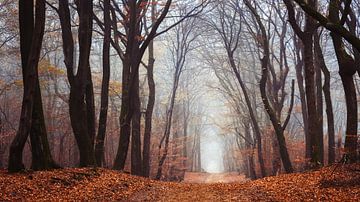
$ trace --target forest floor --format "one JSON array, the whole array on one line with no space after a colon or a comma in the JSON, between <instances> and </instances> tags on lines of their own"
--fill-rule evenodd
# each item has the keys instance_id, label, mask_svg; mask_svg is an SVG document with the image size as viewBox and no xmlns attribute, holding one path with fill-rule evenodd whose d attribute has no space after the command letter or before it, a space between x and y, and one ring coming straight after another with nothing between
<instances>
[{"instance_id":1,"label":"forest floor","mask_svg":"<svg viewBox=\"0 0 360 202\"><path fill-rule=\"evenodd\" d=\"M5 171L0 171L0 201L8 201L21 200L36 201L43 200L50 201L69 200L73 201L84 200L90 200L111 201L115 200L126 201L360 201L360 164L352 164L354 165L339 166L334 172L334 166L324 168L320 170L302 173L286 174L273 177L268 177L258 180L227 183L210 183L213 181L219 181L219 175L206 176L202 182L210 182L208 183L195 183L183 182L179 183L169 182L161 182L133 176L112 170L100 169L63 169L51 171L37 172L27 172L16 174L9 174ZM234 177L232 174L226 176Z\"/></svg>"}]
</instances>

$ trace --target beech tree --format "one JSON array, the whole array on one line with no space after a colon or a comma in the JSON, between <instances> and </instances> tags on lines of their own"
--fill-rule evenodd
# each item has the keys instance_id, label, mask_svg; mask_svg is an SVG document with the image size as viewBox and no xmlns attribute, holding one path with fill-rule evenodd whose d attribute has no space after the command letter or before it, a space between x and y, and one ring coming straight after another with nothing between
<instances>
[{"instance_id":1,"label":"beech tree","mask_svg":"<svg viewBox=\"0 0 360 202\"><path fill-rule=\"evenodd\" d=\"M166 3L162 12L159 16L157 20L153 23L152 28L146 38L142 38L142 26L139 22L146 13L149 3L140 1L138 2L134 1L124 2L120 4L114 2L114 8L116 11L124 21L123 25L125 32L125 34L117 33L117 37L125 36L126 41L122 40L124 44L125 50L120 50L122 57L123 64L122 79L122 100L120 120L120 136L119 145L114 165L114 168L120 170L124 169L128 149L130 141L130 135L132 138L132 149L131 172L136 175L141 175L142 169L141 144L140 135L140 112L139 83L139 68L144 54L151 41L155 38L157 30L169 11L172 1L170 0L166 2Z\"/></svg>"},{"instance_id":2,"label":"beech tree","mask_svg":"<svg viewBox=\"0 0 360 202\"><path fill-rule=\"evenodd\" d=\"M71 123L80 154L80 166L94 166L95 164L94 140L95 136L95 118L94 97L89 60L92 36L92 17L93 13L92 9L93 5L92 1L81 0L77 2L77 11L79 15L79 28L78 32L79 46L79 53L80 51L78 66L79 67L75 68L75 41L74 43L71 21L70 6L68 0L59 1L58 15L59 14L61 24L63 45L64 61L67 71L67 75L70 86L69 111Z\"/></svg>"},{"instance_id":3,"label":"beech tree","mask_svg":"<svg viewBox=\"0 0 360 202\"><path fill-rule=\"evenodd\" d=\"M357 134L358 122L357 124L358 116L357 97L356 93L355 84L353 78L358 68L354 58L346 52L342 37L334 32L332 32L331 35L337 59L339 67L339 74L341 78L344 89L345 95L346 104L347 112L347 122L345 144L345 151L344 162L356 162L358 153L357 152ZM340 1L336 0L331 0L329 6L329 19L333 22L339 23L341 24L339 16L340 8ZM341 18L347 18L346 13Z\"/></svg>"},{"instance_id":4,"label":"beech tree","mask_svg":"<svg viewBox=\"0 0 360 202\"><path fill-rule=\"evenodd\" d=\"M148 86L149 92L146 109L145 116L145 127L144 131L143 150L143 159L142 164L143 162L143 169L142 174L145 178L150 176L150 155L151 153L150 148L151 144L152 124L153 113L155 102L155 93L156 93L154 77L154 66L155 62L154 49L154 42L153 40L149 43L148 50L148 62L146 66ZM156 15L156 4L155 0L151 0L151 14L152 24L155 23ZM149 28L145 28L149 33Z\"/></svg>"},{"instance_id":5,"label":"beech tree","mask_svg":"<svg viewBox=\"0 0 360 202\"><path fill-rule=\"evenodd\" d=\"M106 132L107 121L108 109L109 91L110 69L110 49L111 31L110 0L104 0L104 28L103 51L103 73L101 93L101 102L100 111L99 124L98 131L96 139L95 152L96 158L96 162L98 166L102 166L104 154L104 143Z\"/></svg>"},{"instance_id":6,"label":"beech tree","mask_svg":"<svg viewBox=\"0 0 360 202\"><path fill-rule=\"evenodd\" d=\"M311 152L310 154L311 158L310 162L312 167L316 167L320 166L322 157L321 156L322 152L321 150L322 146L320 145L322 136L321 135L322 126L319 122L319 116L317 108L317 100L315 88L315 74L314 57L314 53L313 49L314 45L313 37L316 32L316 23L312 17L306 15L305 20L305 24L304 31L302 31L296 20L295 16L294 5L288 0L283 0L286 5L288 12L289 21L294 31L301 41L304 47L303 56L304 60L305 76L305 89L307 108L308 128L309 142L311 146ZM312 7L317 8L316 0L309 1Z\"/></svg>"},{"instance_id":7,"label":"beech tree","mask_svg":"<svg viewBox=\"0 0 360 202\"><path fill-rule=\"evenodd\" d=\"M316 72L317 75L321 74L321 70L324 75L324 82L323 86L321 86L321 82L318 82L318 86L317 93L319 93L319 91L323 90L326 108L327 119L328 137L328 164L336 163L335 162L335 131L334 118L332 102L331 95L331 80L330 73L325 61L321 46L320 37L321 37L321 33L319 33L314 36L314 42L315 60L317 67L318 71ZM322 114L322 109L319 113L319 115ZM321 80L321 76L319 79L319 76L317 80ZM322 106L322 103L317 104ZM318 120L321 122L322 124L322 120Z\"/></svg>"},{"instance_id":8,"label":"beech tree","mask_svg":"<svg viewBox=\"0 0 360 202\"><path fill-rule=\"evenodd\" d=\"M20 40L20 44L24 87L23 101L19 127L18 131L10 147L10 152L8 168L9 172L14 172L22 170L25 168L22 162L22 154L27 139L30 133L30 137L32 148L32 169L37 170L42 170L57 167L52 158L49 147L43 111L41 93L38 75L38 65L40 56L45 25L45 1L41 0L36 1L35 8L35 19L33 11L34 1L22 0L19 3Z\"/></svg>"}]
</instances>

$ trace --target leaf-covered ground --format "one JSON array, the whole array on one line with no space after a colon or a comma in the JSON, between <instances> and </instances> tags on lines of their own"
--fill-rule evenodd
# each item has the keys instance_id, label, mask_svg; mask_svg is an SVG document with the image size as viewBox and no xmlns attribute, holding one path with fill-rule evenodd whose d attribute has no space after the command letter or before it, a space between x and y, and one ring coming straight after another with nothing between
<instances>
[{"instance_id":1,"label":"leaf-covered ground","mask_svg":"<svg viewBox=\"0 0 360 202\"><path fill-rule=\"evenodd\" d=\"M354 165L340 166L333 173L334 167L328 167L318 171L276 176L253 181L234 183L219 183L213 184L160 182L132 176L115 171L102 169L66 169L43 172L29 172L18 174L9 174L5 171L0 171L0 201L6 201L23 200L36 201L45 200L50 201L57 200L95 200L150 201L360 201L360 164L352 164Z\"/></svg>"}]
</instances>

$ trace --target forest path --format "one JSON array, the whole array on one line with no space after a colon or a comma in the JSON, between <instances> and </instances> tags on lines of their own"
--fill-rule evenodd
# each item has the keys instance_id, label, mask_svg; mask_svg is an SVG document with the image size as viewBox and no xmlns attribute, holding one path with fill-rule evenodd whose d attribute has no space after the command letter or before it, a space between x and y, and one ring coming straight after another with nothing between
<instances>
[{"instance_id":1,"label":"forest path","mask_svg":"<svg viewBox=\"0 0 360 202\"><path fill-rule=\"evenodd\" d=\"M177 201L181 202L186 201L253 201L256 195L252 192L248 192L239 188L244 185L237 183L232 184L222 183L211 183L207 184L191 183L165 183L160 186L154 187L147 191L138 193L129 198L129 201L172 201L176 202ZM264 196L263 194L258 196Z\"/></svg>"},{"instance_id":2,"label":"forest path","mask_svg":"<svg viewBox=\"0 0 360 202\"><path fill-rule=\"evenodd\" d=\"M209 173L191 172L187 172L185 173L184 182L187 183L231 183L235 182L240 183L248 181L248 179L246 179L245 175L239 175L239 174L235 172L223 173Z\"/></svg>"},{"instance_id":3,"label":"forest path","mask_svg":"<svg viewBox=\"0 0 360 202\"><path fill-rule=\"evenodd\" d=\"M184 179L181 183L164 182L159 186L147 187L139 192L136 193L129 198L130 201L203 201L222 201L225 199L235 201L251 201L251 196L246 192L237 190L239 186L248 181L245 176L234 172L232 173L220 173L190 172L186 172Z\"/></svg>"}]
</instances>

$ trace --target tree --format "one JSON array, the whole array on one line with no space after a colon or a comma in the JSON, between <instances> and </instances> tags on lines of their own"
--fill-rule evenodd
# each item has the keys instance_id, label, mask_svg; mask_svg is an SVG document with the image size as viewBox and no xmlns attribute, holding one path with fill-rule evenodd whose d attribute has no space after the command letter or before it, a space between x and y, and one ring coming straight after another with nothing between
<instances>
[{"instance_id":1,"label":"tree","mask_svg":"<svg viewBox=\"0 0 360 202\"><path fill-rule=\"evenodd\" d=\"M358 68L353 57L346 52L342 37L334 32L332 32L331 35L334 47L338 62L339 68L339 72L342 82L344 88L346 104L347 114L346 139L345 137L345 157L344 161L355 162L357 161L357 144L358 112L356 92L355 85L353 77L356 72ZM331 0L329 7L329 18L332 22L341 23L339 18L340 6L340 1L336 0ZM342 17L346 17L346 13Z\"/></svg>"},{"instance_id":2,"label":"tree","mask_svg":"<svg viewBox=\"0 0 360 202\"><path fill-rule=\"evenodd\" d=\"M119 50L122 56L123 65L122 84L122 101L120 119L120 136L119 145L114 165L114 168L120 170L124 169L128 149L130 140L131 126L131 122L133 121L132 127L134 127L132 136L132 173L140 175L142 171L141 154L140 129L140 110L139 87L139 67L143 56L149 44L156 36L157 30L169 11L172 0L167 0L163 10L153 25L152 28L146 38L142 38L141 29L141 24L137 23L141 17L143 11L147 11L148 3L143 4L139 4L135 1L123 2L121 8L117 3L113 4L116 10L126 23L122 23L126 32L124 35L127 41L124 41L125 51ZM134 113L136 117L133 119ZM121 10L122 7L125 10Z\"/></svg>"},{"instance_id":3,"label":"tree","mask_svg":"<svg viewBox=\"0 0 360 202\"><path fill-rule=\"evenodd\" d=\"M154 76L153 74L155 61L154 54L154 42L153 40L149 43L148 52L148 63L146 67L149 92L148 98L145 115L145 127L144 131L143 150L143 171L142 175L145 177L149 177L150 173L150 147L151 143L152 125L152 116L154 108L156 91L155 86ZM155 0L152 0L151 3L152 3L151 10L151 15L152 23L154 23L156 12L156 4Z\"/></svg>"},{"instance_id":4,"label":"tree","mask_svg":"<svg viewBox=\"0 0 360 202\"><path fill-rule=\"evenodd\" d=\"M328 136L328 164L336 163L335 162L335 136L334 117L332 104L330 86L331 88L330 81L330 73L325 63L325 60L322 51L320 41L321 33L317 34L316 34L314 38L314 42L315 60L319 69L321 69L321 70L324 75L324 84L322 87L324 94L326 109L327 118ZM316 73L319 74L319 72Z\"/></svg>"},{"instance_id":5,"label":"tree","mask_svg":"<svg viewBox=\"0 0 360 202\"><path fill-rule=\"evenodd\" d=\"M110 0L104 0L104 29L103 52L103 76L102 80L101 99L100 116L99 120L98 133L96 138L95 153L96 158L96 162L98 166L102 166L104 154L104 143L106 132L107 119L108 109L109 89L110 71L110 51L111 29L110 4Z\"/></svg>"},{"instance_id":6,"label":"tree","mask_svg":"<svg viewBox=\"0 0 360 202\"><path fill-rule=\"evenodd\" d=\"M71 123L80 154L80 167L95 166L94 140L95 136L95 116L94 101L93 86L91 78L91 73L89 61L91 43L92 33L92 11L93 3L90 1L81 0L77 2L77 9L79 16L79 28L78 32L79 44L79 65L75 74L74 53L74 42L71 25L71 18L69 4L68 0L59 1L58 15L59 14L62 32L63 48L64 56L65 60L64 61L67 71L68 80L70 85L69 111L70 115Z\"/></svg>"},{"instance_id":7,"label":"tree","mask_svg":"<svg viewBox=\"0 0 360 202\"><path fill-rule=\"evenodd\" d=\"M175 40L172 42L170 50L171 51L172 61L174 68L171 93L169 101L166 112L164 132L159 145L159 155L161 152L162 147L164 143L164 150L161 156L159 156L158 168L157 170L156 179L160 179L162 174L162 167L167 157L170 137L172 126L174 106L175 105L176 95L178 88L181 74L185 70L186 64L186 60L189 54L193 49L193 44L197 36L193 33L196 22L195 18L191 18L184 20L181 24L174 28L175 33ZM186 9L180 7L180 16L184 13L186 13Z\"/></svg>"},{"instance_id":8,"label":"tree","mask_svg":"<svg viewBox=\"0 0 360 202\"><path fill-rule=\"evenodd\" d=\"M262 74L260 82L260 90L263 103L264 103L265 109L269 116L275 131L278 142L279 150L282 161L286 172L289 173L293 172L293 168L290 159L287 149L284 135L284 131L288 122L290 118L294 97L294 79L292 82L292 87L291 102L289 112L285 121L284 125L281 124L280 116L276 114L275 110L273 108L270 104L269 100L267 96L267 91L266 87L268 76L268 70L270 55L269 43L266 30L264 25L262 22L260 17L255 8L251 5L249 1L244 0L245 4L250 10L254 16L259 27L261 36L260 43L262 47L264 52L263 54L263 58L261 58L261 64Z\"/></svg>"},{"instance_id":9,"label":"tree","mask_svg":"<svg viewBox=\"0 0 360 202\"><path fill-rule=\"evenodd\" d=\"M24 85L24 89L22 107L19 128L10 148L10 152L8 170L11 172L15 172L24 169L24 165L22 163L22 155L26 140L30 134L33 158L32 167L35 170L42 170L57 167L52 158L48 143L43 111L42 104L41 94L38 75L38 66L44 32L45 24L45 1L41 0L36 1L35 20L33 12L34 2L21 0L19 3L20 40L23 79Z\"/></svg>"},{"instance_id":10,"label":"tree","mask_svg":"<svg viewBox=\"0 0 360 202\"><path fill-rule=\"evenodd\" d=\"M306 15L305 20L305 27L303 32L298 24L295 17L295 13L293 5L290 0L283 0L286 5L288 12L289 21L294 31L301 41L304 47L303 55L304 59L305 71L305 90L307 107L308 119L308 133L310 141L311 149L311 167L317 167L321 164L322 154L321 150L322 146L320 145L322 136L320 136L321 132L322 125L319 124L319 116L316 103L317 103L317 100L315 88L315 77L314 54L313 49L314 45L313 38L317 27L315 22L312 17ZM316 0L310 0L309 3L312 7L316 8Z\"/></svg>"}]
</instances>

